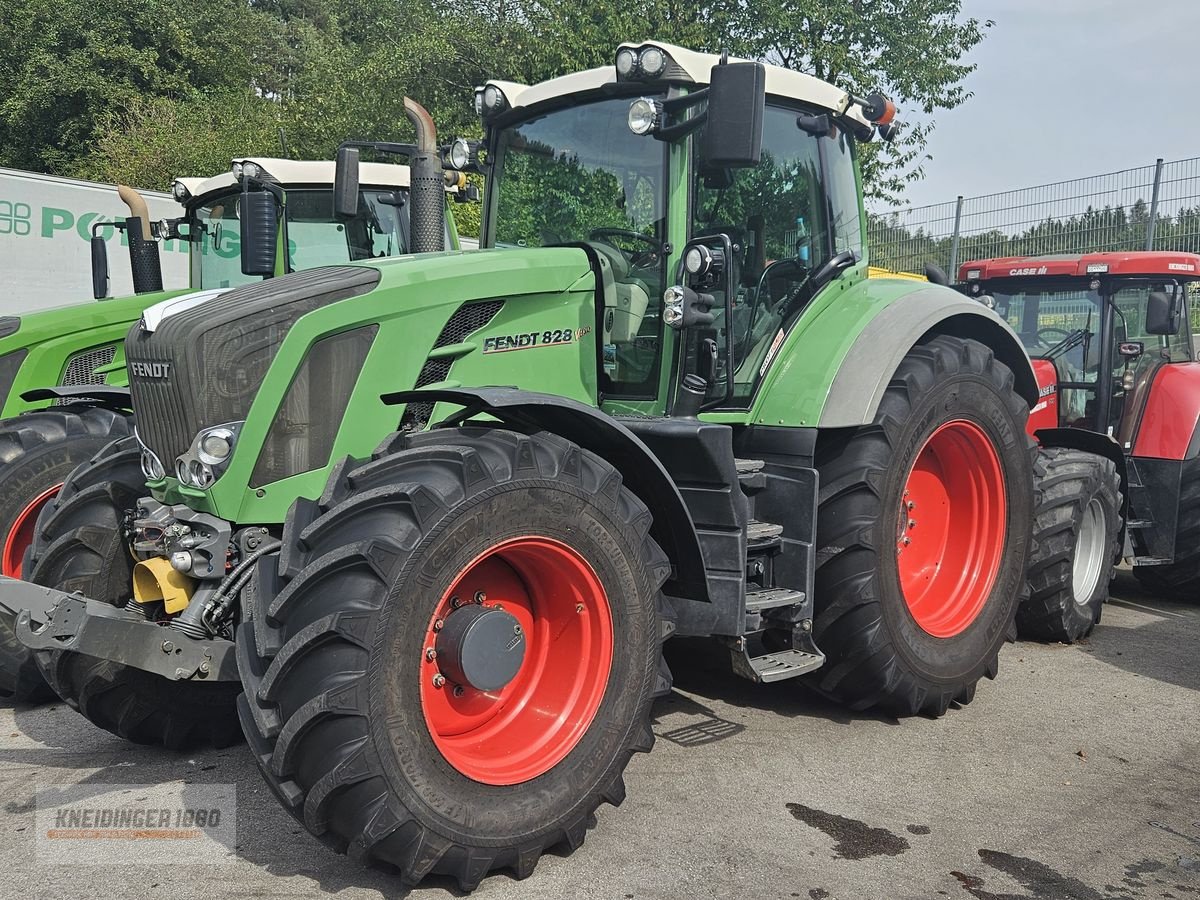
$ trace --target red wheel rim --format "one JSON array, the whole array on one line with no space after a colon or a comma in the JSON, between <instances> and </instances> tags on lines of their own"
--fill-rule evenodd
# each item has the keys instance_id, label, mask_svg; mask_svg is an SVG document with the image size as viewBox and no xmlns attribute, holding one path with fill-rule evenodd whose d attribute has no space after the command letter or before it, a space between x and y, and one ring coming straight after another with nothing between
<instances>
[{"instance_id":1,"label":"red wheel rim","mask_svg":"<svg viewBox=\"0 0 1200 900\"><path fill-rule=\"evenodd\" d=\"M991 440L980 427L966 420L954 420L939 427L926 441L913 464L904 489L897 524L897 562L900 586L912 617L923 630L936 637L947 638L961 633L978 617L997 579L1005 538L1007 512L1005 486L1000 460Z\"/></svg>"},{"instance_id":2,"label":"red wheel rim","mask_svg":"<svg viewBox=\"0 0 1200 900\"><path fill-rule=\"evenodd\" d=\"M44 492L27 505L16 517L6 537L0 562L0 571L5 576L21 579L23 575L23 561L26 550L32 544L37 518L41 511L61 490L62 485L58 484Z\"/></svg>"},{"instance_id":3,"label":"red wheel rim","mask_svg":"<svg viewBox=\"0 0 1200 900\"><path fill-rule=\"evenodd\" d=\"M446 760L460 773L476 781L496 785L514 785L541 776L564 759L588 730L604 697L613 658L612 614L606 593L592 567L574 549L549 538L525 537L505 541L484 552L458 573L429 620L420 665L420 687L423 715L431 737ZM527 640L523 661L514 678L501 688L486 692L445 679L434 651L442 623L455 613L455 605L482 601L485 606L498 606L518 620Z\"/></svg>"}]
</instances>

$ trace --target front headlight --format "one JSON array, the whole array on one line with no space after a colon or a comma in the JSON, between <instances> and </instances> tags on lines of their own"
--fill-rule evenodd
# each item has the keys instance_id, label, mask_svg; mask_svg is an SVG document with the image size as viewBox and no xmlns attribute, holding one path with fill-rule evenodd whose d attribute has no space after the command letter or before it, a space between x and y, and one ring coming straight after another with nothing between
<instances>
[{"instance_id":1,"label":"front headlight","mask_svg":"<svg viewBox=\"0 0 1200 900\"><path fill-rule=\"evenodd\" d=\"M230 458L243 422L234 422L204 429L197 434L187 452L176 459L175 475L181 483L206 490L223 473Z\"/></svg>"}]
</instances>

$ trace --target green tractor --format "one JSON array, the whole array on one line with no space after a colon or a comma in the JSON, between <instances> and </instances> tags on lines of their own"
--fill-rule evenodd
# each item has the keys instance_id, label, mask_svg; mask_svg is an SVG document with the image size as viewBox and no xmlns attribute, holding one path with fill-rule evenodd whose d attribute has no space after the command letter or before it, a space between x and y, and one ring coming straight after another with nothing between
<instances>
[{"instance_id":1,"label":"green tractor","mask_svg":"<svg viewBox=\"0 0 1200 900\"><path fill-rule=\"evenodd\" d=\"M404 253L408 250L407 200L409 173L406 166L365 163L356 209L335 217L332 200L335 168L334 162L251 158L235 161L230 171L214 177L178 179L173 192L186 211L179 220L150 223L144 200L128 187L118 188L132 215L125 223L98 223L93 230L93 292L102 302L0 319L0 574L20 578L38 514L54 498L69 473L111 441L134 433L122 339L147 308L169 301L175 309L213 297L232 288L300 269ZM23 701L46 695L45 684L11 632L11 617L0 616L0 696ZM137 295L107 300L108 262L100 229L113 226L127 232ZM186 240L191 260L191 292L163 292L158 262L158 238ZM259 259L249 259L242 251L242 228L253 220L243 212L257 214L258 227L275 233L286 254L261 247ZM446 238L457 247L452 221ZM465 198L455 177L454 195Z\"/></svg>"},{"instance_id":2,"label":"green tractor","mask_svg":"<svg viewBox=\"0 0 1200 900\"><path fill-rule=\"evenodd\" d=\"M19 613L16 630L60 695L97 725L132 740L173 746L247 738L271 789L304 826L334 850L398 867L408 883L441 872L470 890L495 868L526 877L549 846L579 847L595 808L624 800L623 772L633 753L651 750L650 703L672 687L661 646L672 635L709 636L727 648L732 672L758 683L798 677L851 708L933 716L972 699L979 679L994 676L1024 588L1033 509L1032 445L1024 431L1037 386L1021 342L994 312L944 286L868 277L855 142L893 133L891 102L876 94L862 99L804 74L652 42L618 47L613 64L529 86L492 80L474 95L487 132L483 145L455 144L454 163L487 176L480 252L444 254L433 123L423 122L411 169L414 256L315 269L243 288L136 324L124 344L139 429L77 469L38 520L29 583L0 580L0 602ZM344 153L345 189L353 187L353 160Z\"/></svg>"}]
</instances>

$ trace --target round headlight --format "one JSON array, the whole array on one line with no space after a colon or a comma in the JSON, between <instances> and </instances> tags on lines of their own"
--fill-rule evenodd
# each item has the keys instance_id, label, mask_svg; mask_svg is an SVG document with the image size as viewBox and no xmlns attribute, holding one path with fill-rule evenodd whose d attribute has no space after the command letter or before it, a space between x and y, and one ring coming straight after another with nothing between
<instances>
[{"instance_id":1,"label":"round headlight","mask_svg":"<svg viewBox=\"0 0 1200 900\"><path fill-rule=\"evenodd\" d=\"M474 96L474 105L476 116L482 116L484 105L483 95L484 91L481 89L476 89Z\"/></svg>"},{"instance_id":2,"label":"round headlight","mask_svg":"<svg viewBox=\"0 0 1200 900\"><path fill-rule=\"evenodd\" d=\"M190 483L190 479L187 462L184 459L180 458L176 460L176 478L182 483L186 484Z\"/></svg>"},{"instance_id":3,"label":"round headlight","mask_svg":"<svg viewBox=\"0 0 1200 900\"><path fill-rule=\"evenodd\" d=\"M684 264L689 274L698 275L706 272L711 261L711 255L706 248L699 246L690 248L685 256Z\"/></svg>"},{"instance_id":4,"label":"round headlight","mask_svg":"<svg viewBox=\"0 0 1200 900\"><path fill-rule=\"evenodd\" d=\"M147 449L143 449L141 455L141 465L143 473L148 481L158 481L165 477L165 470L161 462L153 452Z\"/></svg>"},{"instance_id":5,"label":"round headlight","mask_svg":"<svg viewBox=\"0 0 1200 900\"><path fill-rule=\"evenodd\" d=\"M222 429L210 432L204 435L199 442L199 453L203 461L211 465L217 464L227 459L232 449L232 434L228 430Z\"/></svg>"},{"instance_id":6,"label":"round headlight","mask_svg":"<svg viewBox=\"0 0 1200 900\"><path fill-rule=\"evenodd\" d=\"M248 162L243 163L242 170L243 175L248 178L259 178L262 174L262 169L257 163L246 161Z\"/></svg>"},{"instance_id":7,"label":"round headlight","mask_svg":"<svg viewBox=\"0 0 1200 900\"><path fill-rule=\"evenodd\" d=\"M489 85L484 89L483 96L483 104L485 109L491 113L496 113L503 109L505 101L504 95L499 88L493 85Z\"/></svg>"},{"instance_id":8,"label":"round headlight","mask_svg":"<svg viewBox=\"0 0 1200 900\"><path fill-rule=\"evenodd\" d=\"M648 47L642 51L640 58L640 66L643 74L650 78L656 78L662 74L666 66L666 57L661 49L654 47Z\"/></svg>"},{"instance_id":9,"label":"round headlight","mask_svg":"<svg viewBox=\"0 0 1200 900\"><path fill-rule=\"evenodd\" d=\"M456 138L452 143L449 154L449 162L454 169L461 170L466 168L470 163L471 159L471 155L469 143L464 138Z\"/></svg>"},{"instance_id":10,"label":"round headlight","mask_svg":"<svg viewBox=\"0 0 1200 900\"><path fill-rule=\"evenodd\" d=\"M653 100L644 97L636 99L631 105L627 117L628 126L633 134L642 135L651 133L657 126L659 117L657 105Z\"/></svg>"},{"instance_id":11,"label":"round headlight","mask_svg":"<svg viewBox=\"0 0 1200 900\"><path fill-rule=\"evenodd\" d=\"M231 167L233 176L238 180L241 180L243 173L243 162L234 162Z\"/></svg>"},{"instance_id":12,"label":"round headlight","mask_svg":"<svg viewBox=\"0 0 1200 900\"><path fill-rule=\"evenodd\" d=\"M183 203L187 200L190 194L186 186L182 181L177 180L173 183L172 190L173 195L177 202Z\"/></svg>"},{"instance_id":13,"label":"round headlight","mask_svg":"<svg viewBox=\"0 0 1200 900\"><path fill-rule=\"evenodd\" d=\"M634 70L636 63L636 57L634 51L629 48L622 48L617 52L615 64L617 73L619 77L628 77Z\"/></svg>"},{"instance_id":14,"label":"round headlight","mask_svg":"<svg viewBox=\"0 0 1200 900\"><path fill-rule=\"evenodd\" d=\"M191 483L200 488L206 487L213 482L213 473L211 468L198 460L192 460L189 467L189 472Z\"/></svg>"},{"instance_id":15,"label":"round headlight","mask_svg":"<svg viewBox=\"0 0 1200 900\"><path fill-rule=\"evenodd\" d=\"M682 323L683 317L683 309L679 306L666 306L663 311L663 321L670 327L677 327Z\"/></svg>"}]
</instances>

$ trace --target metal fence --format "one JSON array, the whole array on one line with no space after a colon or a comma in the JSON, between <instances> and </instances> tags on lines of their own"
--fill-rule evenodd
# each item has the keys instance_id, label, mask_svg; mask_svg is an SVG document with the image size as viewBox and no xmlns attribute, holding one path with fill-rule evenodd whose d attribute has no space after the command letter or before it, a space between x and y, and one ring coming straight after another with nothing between
<instances>
[{"instance_id":1,"label":"metal fence","mask_svg":"<svg viewBox=\"0 0 1200 900\"><path fill-rule=\"evenodd\" d=\"M1200 157L1165 163L1160 159L1153 165L1063 182L974 197L962 197L948 203L869 213L871 264L898 271L921 272L926 262L934 262L955 276L959 264L971 259L1039 254L1121 250L1166 249L1200 252Z\"/></svg>"}]
</instances>

